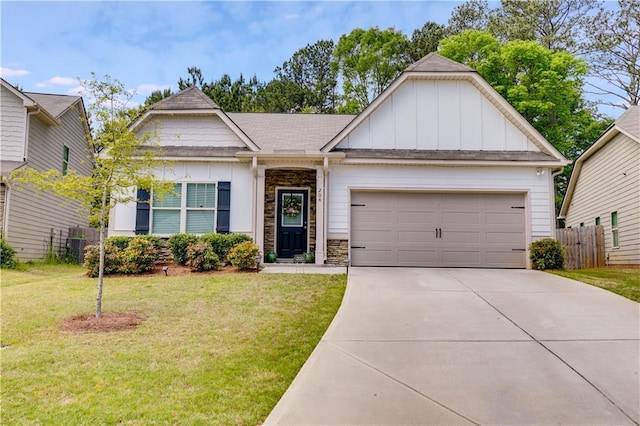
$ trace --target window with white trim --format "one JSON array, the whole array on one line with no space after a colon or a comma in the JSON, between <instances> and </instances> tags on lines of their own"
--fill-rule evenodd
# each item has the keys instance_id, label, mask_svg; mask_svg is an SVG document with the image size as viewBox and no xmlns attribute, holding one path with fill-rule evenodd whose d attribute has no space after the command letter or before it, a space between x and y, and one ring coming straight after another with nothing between
<instances>
[{"instance_id":1,"label":"window with white trim","mask_svg":"<svg viewBox=\"0 0 640 426\"><path fill-rule=\"evenodd\" d=\"M618 219L618 215L617 211L611 213L611 217L612 237L612 245L615 249L619 247L619 240Z\"/></svg>"},{"instance_id":2,"label":"window with white trim","mask_svg":"<svg viewBox=\"0 0 640 426\"><path fill-rule=\"evenodd\" d=\"M198 234L211 233L215 231L216 203L216 183L175 183L173 193L168 194L162 199L153 197L151 223L152 234L161 235L169 235L177 233L189 233Z\"/></svg>"}]
</instances>

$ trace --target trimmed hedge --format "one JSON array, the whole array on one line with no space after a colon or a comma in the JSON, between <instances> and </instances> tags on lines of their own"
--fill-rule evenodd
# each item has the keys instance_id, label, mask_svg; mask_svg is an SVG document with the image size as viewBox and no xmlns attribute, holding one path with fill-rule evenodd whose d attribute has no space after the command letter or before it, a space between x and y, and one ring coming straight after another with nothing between
<instances>
[{"instance_id":1,"label":"trimmed hedge","mask_svg":"<svg viewBox=\"0 0 640 426\"><path fill-rule=\"evenodd\" d=\"M244 241L234 246L230 251L228 257L231 263L239 269L244 270L256 268L256 258L259 254L259 247L251 241Z\"/></svg>"},{"instance_id":2,"label":"trimmed hedge","mask_svg":"<svg viewBox=\"0 0 640 426\"><path fill-rule=\"evenodd\" d=\"M565 257L565 249L556 239L550 238L543 239L533 242L530 246L530 258L535 269L542 270L550 269L559 270L564 269Z\"/></svg>"},{"instance_id":3,"label":"trimmed hedge","mask_svg":"<svg viewBox=\"0 0 640 426\"><path fill-rule=\"evenodd\" d=\"M185 265L187 258L187 251L189 244L194 244L198 242L198 236L191 234L174 234L169 238L167 242L167 246L171 252L173 257L176 262L182 265Z\"/></svg>"},{"instance_id":4,"label":"trimmed hedge","mask_svg":"<svg viewBox=\"0 0 640 426\"><path fill-rule=\"evenodd\" d=\"M209 243L202 241L195 243L190 243L188 246L186 255L187 257L186 264L191 270L195 272L215 270L219 269L221 265L219 258Z\"/></svg>"},{"instance_id":5,"label":"trimmed hedge","mask_svg":"<svg viewBox=\"0 0 640 426\"><path fill-rule=\"evenodd\" d=\"M227 261L230 250L239 243L247 241L252 241L251 237L250 237L245 234L217 234L211 233L209 234L205 234L200 237L200 240L209 243L221 261Z\"/></svg>"}]
</instances>

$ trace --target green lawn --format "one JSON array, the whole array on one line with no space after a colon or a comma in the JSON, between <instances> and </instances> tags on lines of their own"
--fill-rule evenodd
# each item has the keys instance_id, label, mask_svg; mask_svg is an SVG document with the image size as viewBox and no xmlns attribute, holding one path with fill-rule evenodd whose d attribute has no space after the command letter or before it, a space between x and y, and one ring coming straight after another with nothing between
<instances>
[{"instance_id":1,"label":"green lawn","mask_svg":"<svg viewBox=\"0 0 640 426\"><path fill-rule=\"evenodd\" d=\"M36 265L25 271L1 271L2 314L2 405L1 424L242 424L257 425L264 420L286 389L323 334L341 303L346 283L346 275L286 275L242 273L177 277L128 277L105 279L103 311L136 311L148 319L135 330L106 333L71 334L60 330L60 323L72 315L94 311L96 280L84 277L82 268L71 266Z\"/></svg>"},{"instance_id":2,"label":"green lawn","mask_svg":"<svg viewBox=\"0 0 640 426\"><path fill-rule=\"evenodd\" d=\"M606 268L599 268L559 271L548 271L554 274L569 278L602 288L623 296L640 303L640 269L634 268L608 267Z\"/></svg>"}]
</instances>

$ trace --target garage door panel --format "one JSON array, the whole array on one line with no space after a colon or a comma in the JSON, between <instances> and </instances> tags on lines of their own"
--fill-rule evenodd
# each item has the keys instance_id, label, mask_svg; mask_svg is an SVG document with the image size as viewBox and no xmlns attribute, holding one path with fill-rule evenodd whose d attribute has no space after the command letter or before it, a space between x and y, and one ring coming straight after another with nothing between
<instances>
[{"instance_id":1,"label":"garage door panel","mask_svg":"<svg viewBox=\"0 0 640 426\"><path fill-rule=\"evenodd\" d=\"M513 267L522 268L526 267L526 254L520 250L525 249L525 215L523 194L384 192L354 192L352 193L351 224L351 257L353 266L438 266L461 267Z\"/></svg>"}]
</instances>

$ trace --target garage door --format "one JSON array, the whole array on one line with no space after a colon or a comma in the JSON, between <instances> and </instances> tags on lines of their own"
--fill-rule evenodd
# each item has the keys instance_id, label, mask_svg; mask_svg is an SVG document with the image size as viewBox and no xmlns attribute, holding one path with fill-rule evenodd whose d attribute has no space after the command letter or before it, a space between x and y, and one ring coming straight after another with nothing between
<instances>
[{"instance_id":1,"label":"garage door","mask_svg":"<svg viewBox=\"0 0 640 426\"><path fill-rule=\"evenodd\" d=\"M417 266L452 267L526 268L524 194L452 193L372 192L351 192L351 263L355 266Z\"/></svg>"}]
</instances>

